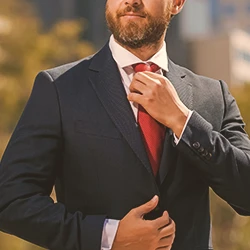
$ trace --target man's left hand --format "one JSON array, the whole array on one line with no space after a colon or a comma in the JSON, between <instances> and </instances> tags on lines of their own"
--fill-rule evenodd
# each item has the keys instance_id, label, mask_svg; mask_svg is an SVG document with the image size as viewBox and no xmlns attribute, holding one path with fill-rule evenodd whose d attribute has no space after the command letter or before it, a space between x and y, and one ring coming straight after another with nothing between
<instances>
[{"instance_id":1,"label":"man's left hand","mask_svg":"<svg viewBox=\"0 0 250 250\"><path fill-rule=\"evenodd\" d=\"M128 100L137 103L143 107L152 117L162 124L169 128L174 132L177 137L180 137L181 133L183 129L190 111L182 102L179 97L174 87L170 81L165 77L161 75L146 71L142 72L136 73L134 77L130 86L130 94L128 94Z\"/></svg>"}]
</instances>

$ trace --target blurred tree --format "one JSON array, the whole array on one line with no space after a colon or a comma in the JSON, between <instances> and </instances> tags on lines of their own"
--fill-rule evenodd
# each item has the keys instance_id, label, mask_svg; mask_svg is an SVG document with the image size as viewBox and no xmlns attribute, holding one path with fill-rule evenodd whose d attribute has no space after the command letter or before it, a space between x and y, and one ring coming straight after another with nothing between
<instances>
[{"instance_id":1,"label":"blurred tree","mask_svg":"<svg viewBox=\"0 0 250 250\"><path fill-rule=\"evenodd\" d=\"M9 138L9 135L12 131L22 111L30 93L36 74L41 70L72 61L77 60L93 53L94 49L88 41L81 40L84 25L84 21L63 21L57 24L50 30L45 33L42 29L41 24L30 4L24 0L1 0L0 3L0 158ZM0 233L0 250L37 250L42 248L40 248L11 236Z\"/></svg>"},{"instance_id":2,"label":"blurred tree","mask_svg":"<svg viewBox=\"0 0 250 250\"><path fill-rule=\"evenodd\" d=\"M63 21L57 24L47 33L42 33L40 22L34 14L30 5L24 0L1 0L0 5L0 97L0 131L12 131L13 128L30 92L33 81L35 76L40 70L48 68L85 57L93 52L93 48L88 42L80 40L83 29L82 22L76 21Z\"/></svg>"},{"instance_id":3,"label":"blurred tree","mask_svg":"<svg viewBox=\"0 0 250 250\"><path fill-rule=\"evenodd\" d=\"M250 230L250 218L245 217L237 215L231 207L211 192L211 196L212 200L211 205L213 226L213 230L214 248L220 250L225 250L223 249L232 250L245 250L250 249L250 236L249 238ZM250 92L250 84L246 84L241 86L231 88L231 91L236 100L239 107L246 126L245 130L250 136L250 112L249 114L250 106L250 98L249 100Z\"/></svg>"},{"instance_id":4,"label":"blurred tree","mask_svg":"<svg viewBox=\"0 0 250 250\"><path fill-rule=\"evenodd\" d=\"M246 83L246 84L239 87L232 88L231 91L236 100L239 107L242 115L246 124L246 128L245 128L248 134L250 135L250 112L249 114L250 106L250 83Z\"/></svg>"}]
</instances>

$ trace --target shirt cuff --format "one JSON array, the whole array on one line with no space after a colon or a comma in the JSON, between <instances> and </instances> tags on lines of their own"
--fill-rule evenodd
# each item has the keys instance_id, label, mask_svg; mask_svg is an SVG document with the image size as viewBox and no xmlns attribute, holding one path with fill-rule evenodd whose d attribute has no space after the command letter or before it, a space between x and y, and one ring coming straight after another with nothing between
<instances>
[{"instance_id":1,"label":"shirt cuff","mask_svg":"<svg viewBox=\"0 0 250 250\"><path fill-rule=\"evenodd\" d=\"M112 247L117 231L119 224L120 220L106 219L104 223L103 231L102 236L101 246L101 250L110 250Z\"/></svg>"},{"instance_id":2,"label":"shirt cuff","mask_svg":"<svg viewBox=\"0 0 250 250\"><path fill-rule=\"evenodd\" d=\"M177 136L174 134L173 133L174 137L174 141L177 146L178 144L181 139L183 134L190 119L193 113L194 112L190 110L185 124L181 133L180 137L178 139Z\"/></svg>"}]
</instances>

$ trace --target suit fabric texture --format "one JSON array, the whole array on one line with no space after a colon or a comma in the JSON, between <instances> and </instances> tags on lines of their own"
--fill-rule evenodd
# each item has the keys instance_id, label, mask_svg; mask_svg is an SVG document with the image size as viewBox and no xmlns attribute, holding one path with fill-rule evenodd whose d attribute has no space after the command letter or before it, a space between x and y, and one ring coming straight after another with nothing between
<instances>
[{"instance_id":1,"label":"suit fabric texture","mask_svg":"<svg viewBox=\"0 0 250 250\"><path fill-rule=\"evenodd\" d=\"M209 205L209 186L241 215L250 215L250 198L246 190L250 190L250 142L244 130L244 124L235 100L230 94L224 82L199 76L169 61L169 71L166 76L174 86L181 100L193 113L179 143L175 145L172 131L167 128L163 152L158 178L154 178L139 129L126 95L116 63L113 59L108 44L96 54L83 60L39 73L35 81L31 95L4 154L0 168L0 229L51 250L100 250L103 225L106 218L121 220L131 209L149 201L155 194L161 198L157 209L147 216L147 219L157 218L166 209L176 224L176 237L172 250L212 250ZM57 204L49 197L55 183Z\"/></svg>"}]
</instances>

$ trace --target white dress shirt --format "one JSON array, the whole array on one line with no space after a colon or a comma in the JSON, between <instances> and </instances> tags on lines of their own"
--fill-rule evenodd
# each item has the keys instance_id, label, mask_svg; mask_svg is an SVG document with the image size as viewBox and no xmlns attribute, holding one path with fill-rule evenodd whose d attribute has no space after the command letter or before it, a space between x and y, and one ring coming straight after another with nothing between
<instances>
[{"instance_id":1,"label":"white dress shirt","mask_svg":"<svg viewBox=\"0 0 250 250\"><path fill-rule=\"evenodd\" d=\"M113 57L116 62L121 75L121 79L125 89L126 93L128 94L130 93L129 88L135 73L133 68L132 66L133 64L142 63L153 63L159 66L160 70L159 69L156 73L163 75L163 71L168 72L168 59L166 49L166 45L165 41L164 43L160 50L151 58L147 61L143 61L117 43L112 35L110 38L109 46ZM138 108L136 103L134 103L130 102L133 111L135 116L136 121L137 120Z\"/></svg>"},{"instance_id":2,"label":"white dress shirt","mask_svg":"<svg viewBox=\"0 0 250 250\"><path fill-rule=\"evenodd\" d=\"M117 65L120 72L122 82L124 86L126 93L129 94L130 92L129 87L131 83L135 73L132 65L139 63L144 63L148 64L153 63L159 66L160 69L155 73L163 75L164 73L169 71L168 66L168 59L166 47L166 43L164 42L160 50L147 61L143 61L127 50L117 43L112 35L110 38L109 45L112 55ZM118 220L107 219L104 224L103 231L102 239L101 250L107 250L111 249L117 230L119 224ZM138 106L136 103L130 102L135 118L137 121L138 110ZM192 112L190 110L189 115L183 130L179 139L175 135L175 142L177 145L179 141L191 116Z\"/></svg>"}]
</instances>

